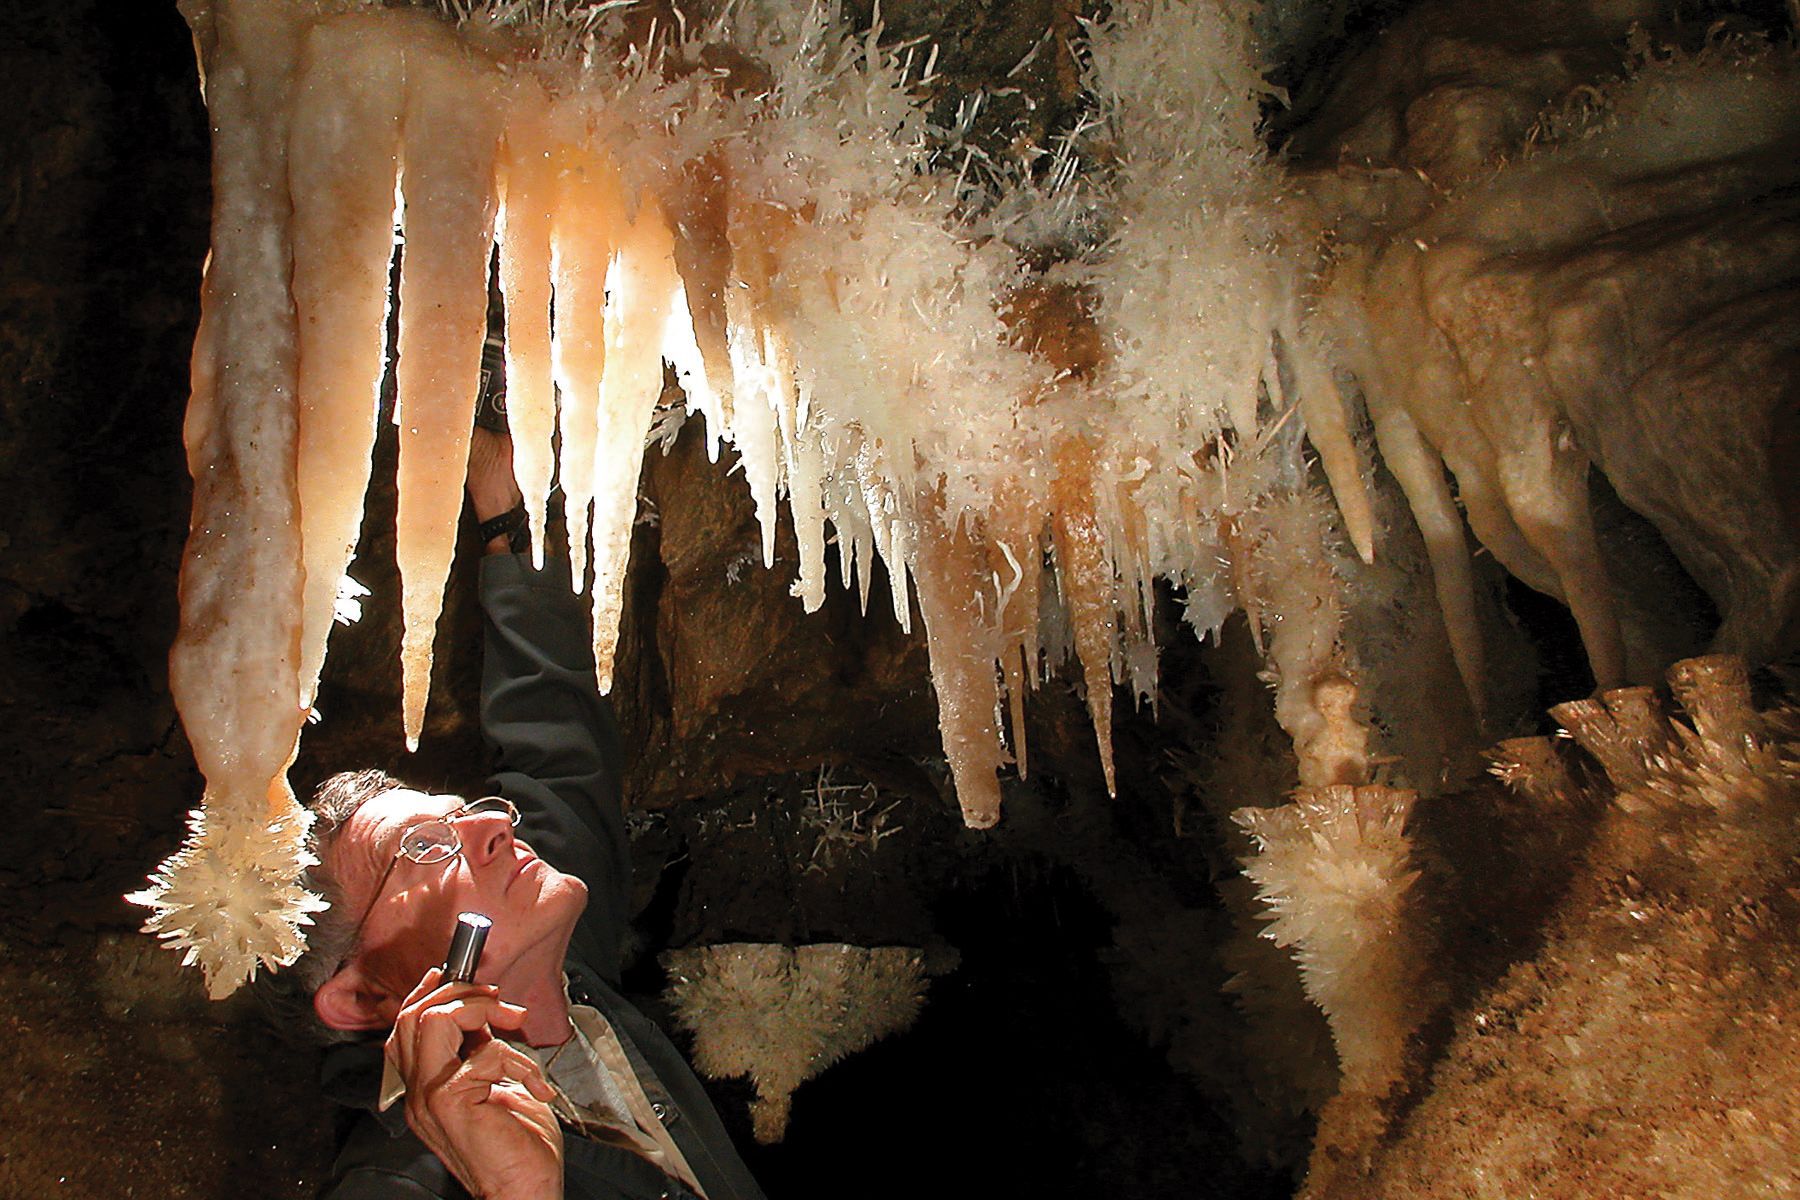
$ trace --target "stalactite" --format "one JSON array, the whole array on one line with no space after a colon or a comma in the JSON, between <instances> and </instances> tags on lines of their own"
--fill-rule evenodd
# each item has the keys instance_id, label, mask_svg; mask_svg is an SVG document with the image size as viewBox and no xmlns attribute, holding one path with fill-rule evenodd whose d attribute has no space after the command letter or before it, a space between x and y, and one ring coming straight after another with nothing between
<instances>
[{"instance_id":1,"label":"stalactite","mask_svg":"<svg viewBox=\"0 0 1800 1200\"><path fill-rule=\"evenodd\" d=\"M510 79L502 103L506 106L497 173L500 205L498 216L499 280L506 311L505 346L508 427L511 435L514 473L526 504L534 563L541 568L544 556L544 535L554 464L553 436L556 425L551 336L552 228L561 199L558 180L562 159L551 100L534 79Z\"/></svg>"},{"instance_id":2,"label":"stalactite","mask_svg":"<svg viewBox=\"0 0 1800 1200\"><path fill-rule=\"evenodd\" d=\"M695 1034L694 1063L710 1079L748 1076L757 1088L751 1107L755 1137L764 1144L778 1143L786 1133L793 1091L803 1082L881 1038L908 1028L917 1017L926 990L920 953L904 947L865 948L838 943L799 946L729 943L668 952L662 958L672 980L667 994L677 1022Z\"/></svg>"},{"instance_id":3,"label":"stalactite","mask_svg":"<svg viewBox=\"0 0 1800 1200\"><path fill-rule=\"evenodd\" d=\"M350 564L360 531L385 366L402 108L405 95L404 47L378 37L379 18L361 14L320 22L307 34L288 156L294 209L293 297L298 335L297 395L298 403L297 482L305 589L302 613L301 704L311 706L332 625L339 580ZM355 52L374 33L373 53Z\"/></svg>"},{"instance_id":4,"label":"stalactite","mask_svg":"<svg viewBox=\"0 0 1800 1200\"><path fill-rule=\"evenodd\" d=\"M591 492L593 496L593 634L601 691L610 691L628 554L637 508L637 489L643 446L662 387L662 329L680 281L675 271L673 238L657 200L647 192L640 196L629 226L622 234L608 281L606 320L606 369L602 379Z\"/></svg>"},{"instance_id":5,"label":"stalactite","mask_svg":"<svg viewBox=\"0 0 1800 1200\"><path fill-rule=\"evenodd\" d=\"M561 188L551 230L554 271L555 319L552 348L555 378L561 401L558 475L563 491L573 586L579 589L585 583L602 376L605 365L605 287L614 246L625 225L624 203L616 168L590 144L583 113L565 105L559 150L567 162L559 173Z\"/></svg>"},{"instance_id":6,"label":"stalactite","mask_svg":"<svg viewBox=\"0 0 1800 1200\"><path fill-rule=\"evenodd\" d=\"M1789 202L1762 204L1792 181L1791 129L1800 115L1794 55L1758 39L1720 37L1694 53L1639 46L1623 76L1576 91L1566 107L1543 113L1528 138L1484 146L1489 172L1448 189L1429 186L1341 246L1318 301L1324 327L1364 392L1382 456L1400 479L1430 548L1440 600L1470 697L1480 706L1483 661L1463 529L1442 472L1448 467L1473 536L1515 577L1571 607L1599 688L1612 689L1658 665L1628 661L1620 607L1589 511L1588 472L1597 463L1631 506L1655 522L1725 612L1720 645L1768 641L1793 603L1792 542L1770 503L1765 448L1778 388L1756 382L1757 361L1791 336L1764 306L1772 292L1791 285L1799 248ZM1732 339L1751 348L1698 374L1730 377L1743 398L1696 444L1683 397L1722 384L1672 381L1694 357L1669 348L1703 339L1702 326L1738 304ZM1458 104L1409 113L1410 135L1421 142L1460 140ZM1727 570L1717 552L1723 539L1742 547ZM1343 216L1352 225L1370 215L1352 200ZM1501 72L1512 59L1500 53L1482 69ZM1754 608L1756 634L1733 614Z\"/></svg>"},{"instance_id":7,"label":"stalactite","mask_svg":"<svg viewBox=\"0 0 1800 1200\"><path fill-rule=\"evenodd\" d=\"M1025 720L1025 692L1036 684L1036 666L1040 653L1039 621L1043 572L1042 552L1045 512L1031 501L1025 487L1014 477L1007 477L996 488L995 509L988 526L989 567L992 577L999 581L998 617L1000 670L1007 701L1012 756L1021 780L1028 776L1028 750Z\"/></svg>"},{"instance_id":8,"label":"stalactite","mask_svg":"<svg viewBox=\"0 0 1800 1200\"><path fill-rule=\"evenodd\" d=\"M1346 402L1332 374L1330 363L1321 349L1303 339L1291 349L1300 410L1310 438L1318 452L1351 541L1365 565L1375 561L1375 524L1370 497L1362 476L1362 464L1350 428ZM1265 372L1265 378L1279 378L1279 371Z\"/></svg>"},{"instance_id":9,"label":"stalactite","mask_svg":"<svg viewBox=\"0 0 1800 1200\"><path fill-rule=\"evenodd\" d=\"M453 553L487 321L488 278L496 208L495 175L503 102L499 79L442 29L408 54L402 160L404 249L399 294L396 420L399 426L396 551L402 577L404 724L408 748L418 745L429 691L434 636Z\"/></svg>"},{"instance_id":10,"label":"stalactite","mask_svg":"<svg viewBox=\"0 0 1800 1200\"><path fill-rule=\"evenodd\" d=\"M972 828L990 828L999 821L1001 799L996 772L1003 758L995 719L999 697L995 666L999 653L996 599L990 588L983 555L971 531L942 511L941 500L933 497L917 549L915 581L929 647L932 677L938 700L940 727L965 822Z\"/></svg>"},{"instance_id":11,"label":"stalactite","mask_svg":"<svg viewBox=\"0 0 1800 1200\"><path fill-rule=\"evenodd\" d=\"M1112 745L1112 660L1115 636L1114 571L1107 553L1106 535L1096 513L1093 452L1084 439L1073 435L1057 451L1052 495L1054 510L1052 525L1060 577L1075 633L1075 647L1085 680L1088 707L1100 753L1107 791L1116 793Z\"/></svg>"},{"instance_id":12,"label":"stalactite","mask_svg":"<svg viewBox=\"0 0 1800 1200\"><path fill-rule=\"evenodd\" d=\"M687 165L669 191L669 215L676 233L675 256L708 394L714 399L714 410L709 415L707 434L712 461L717 461L718 441L734 429L733 374L729 345L727 301L731 288L732 249L728 231L730 183L724 156L714 153Z\"/></svg>"},{"instance_id":13,"label":"stalactite","mask_svg":"<svg viewBox=\"0 0 1800 1200\"><path fill-rule=\"evenodd\" d=\"M201 318L192 360L193 387L184 434L194 486L192 518L180 578L181 626L170 655L170 685L206 786L204 809L190 817L190 838L133 899L153 910L145 926L202 968L215 998L236 989L258 966L290 962L304 949L301 928L321 904L296 886L307 822L284 778L303 722L298 669L302 591L295 469L295 326L290 291L291 205L284 185L293 76L304 25L290 8L191 3L185 8L200 54L214 67L203 76L207 102L219 131L213 178L214 246L203 276Z\"/></svg>"}]
</instances>

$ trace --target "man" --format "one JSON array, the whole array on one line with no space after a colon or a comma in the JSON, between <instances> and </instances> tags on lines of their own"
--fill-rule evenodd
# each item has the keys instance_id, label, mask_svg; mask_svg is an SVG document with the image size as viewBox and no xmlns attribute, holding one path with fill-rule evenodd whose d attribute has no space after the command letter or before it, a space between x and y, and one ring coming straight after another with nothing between
<instances>
[{"instance_id":1,"label":"man","mask_svg":"<svg viewBox=\"0 0 1800 1200\"><path fill-rule=\"evenodd\" d=\"M559 1197L762 1200L697 1080L666 1037L619 995L619 946L628 922L628 853L619 798L617 733L594 687L591 642L564 566L538 573L508 545L521 517L507 439L477 428L468 477L469 496L487 542L479 582L486 621L481 723L499 758L493 796L471 800L411 790L374 771L327 780L314 803L319 866L312 880L334 905L310 952L313 1013L331 1030L364 1038L328 1050L324 1079L331 1097L359 1111L324 1193L333 1200L425 1196L536 1200ZM474 983L444 982L438 969L460 911L479 911L494 921ZM386 1030L385 1051L372 1039Z\"/></svg>"}]
</instances>

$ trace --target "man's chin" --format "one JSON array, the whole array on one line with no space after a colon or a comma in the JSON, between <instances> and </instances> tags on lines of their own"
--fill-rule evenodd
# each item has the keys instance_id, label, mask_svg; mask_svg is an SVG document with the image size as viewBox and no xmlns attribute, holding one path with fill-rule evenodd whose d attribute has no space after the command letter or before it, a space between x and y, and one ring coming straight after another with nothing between
<instances>
[{"instance_id":1,"label":"man's chin","mask_svg":"<svg viewBox=\"0 0 1800 1200\"><path fill-rule=\"evenodd\" d=\"M558 957L566 949L578 921L585 910L588 900L588 890L578 878L551 871L544 880L529 908L530 924L541 931L535 940L540 946L554 943L558 950Z\"/></svg>"}]
</instances>

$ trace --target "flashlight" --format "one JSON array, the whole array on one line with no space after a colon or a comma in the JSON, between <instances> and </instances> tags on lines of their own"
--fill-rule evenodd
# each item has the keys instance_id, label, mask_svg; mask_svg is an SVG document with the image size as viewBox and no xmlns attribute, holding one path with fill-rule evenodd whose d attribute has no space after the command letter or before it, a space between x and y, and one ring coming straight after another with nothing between
<instances>
[{"instance_id":1,"label":"flashlight","mask_svg":"<svg viewBox=\"0 0 1800 1200\"><path fill-rule=\"evenodd\" d=\"M458 915L455 929L443 967L445 982L470 982L474 978L492 922L486 915L473 912L465 912Z\"/></svg>"}]
</instances>

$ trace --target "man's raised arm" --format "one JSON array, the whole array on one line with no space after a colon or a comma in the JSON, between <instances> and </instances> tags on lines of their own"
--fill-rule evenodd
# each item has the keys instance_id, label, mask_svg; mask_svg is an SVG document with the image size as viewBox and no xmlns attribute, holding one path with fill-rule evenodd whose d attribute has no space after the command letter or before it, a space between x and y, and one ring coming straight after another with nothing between
<instances>
[{"instance_id":1,"label":"man's raised arm","mask_svg":"<svg viewBox=\"0 0 1800 1200\"><path fill-rule=\"evenodd\" d=\"M481 561L481 599L486 618L481 711L482 732L498 754L493 786L519 806L523 817L518 833L553 866L582 878L590 892L588 908L576 930L571 950L611 983L619 978L619 944L628 923L629 854L620 802L621 748L610 708L597 693L586 612L571 588L566 561L550 561L542 572L532 570L528 556L512 554L503 538L494 538ZM484 523L509 510L519 494L512 480L509 440L477 428L471 456L469 491L476 518Z\"/></svg>"}]
</instances>

